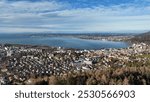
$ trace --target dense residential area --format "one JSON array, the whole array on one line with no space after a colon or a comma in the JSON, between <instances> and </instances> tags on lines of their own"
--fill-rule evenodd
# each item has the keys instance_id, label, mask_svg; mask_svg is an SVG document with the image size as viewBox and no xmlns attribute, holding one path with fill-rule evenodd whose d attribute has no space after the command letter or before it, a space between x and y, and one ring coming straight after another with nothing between
<instances>
[{"instance_id":1,"label":"dense residential area","mask_svg":"<svg viewBox=\"0 0 150 102\"><path fill-rule=\"evenodd\" d=\"M30 45L19 45L1 44L0 47L0 85L25 85L44 84L49 85L47 84L62 85L96 85L100 84L105 85L111 84L109 85L118 84L118 85L125 84L150 84L150 46L145 43L136 43L127 48L114 49L88 50L84 50L66 49L59 47L32 46Z\"/></svg>"}]
</instances>

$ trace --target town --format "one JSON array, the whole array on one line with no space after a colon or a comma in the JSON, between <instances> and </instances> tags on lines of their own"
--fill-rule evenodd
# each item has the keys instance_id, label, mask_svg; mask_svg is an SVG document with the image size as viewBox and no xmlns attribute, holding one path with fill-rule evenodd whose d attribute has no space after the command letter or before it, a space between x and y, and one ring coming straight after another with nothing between
<instances>
[{"instance_id":1,"label":"town","mask_svg":"<svg viewBox=\"0 0 150 102\"><path fill-rule=\"evenodd\" d=\"M26 45L0 44L0 84L3 85L9 85L14 84L12 85L36 84L31 79L35 78L33 79L41 78L41 80L49 80L54 78L47 79L44 79L45 77L48 78L52 76L57 76L61 77L65 75L69 75L67 73L71 72L76 73L80 73L88 71L103 70L111 68L112 69L121 68L134 67L138 68L139 67L150 67L150 46L144 43L140 43L136 44L132 44L130 47L126 48L115 49L115 48L96 50L83 50L67 49L59 47L36 46ZM49 82L50 83L41 83L44 84L54 84Z\"/></svg>"}]
</instances>

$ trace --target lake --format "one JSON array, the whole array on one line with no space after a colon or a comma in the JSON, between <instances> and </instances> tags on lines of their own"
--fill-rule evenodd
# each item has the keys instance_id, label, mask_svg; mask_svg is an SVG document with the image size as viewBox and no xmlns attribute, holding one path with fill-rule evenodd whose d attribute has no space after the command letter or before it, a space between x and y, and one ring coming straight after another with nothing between
<instances>
[{"instance_id":1,"label":"lake","mask_svg":"<svg viewBox=\"0 0 150 102\"><path fill-rule=\"evenodd\" d=\"M95 40L81 39L73 37L45 37L39 36L35 37L23 35L6 34L4 35L5 34L0 34L0 43L2 44L6 43L13 44L19 44L36 45L44 45L56 47L72 48L79 49L96 50L106 48L125 48L129 46L128 43L124 42L120 42L108 41Z\"/></svg>"}]
</instances>

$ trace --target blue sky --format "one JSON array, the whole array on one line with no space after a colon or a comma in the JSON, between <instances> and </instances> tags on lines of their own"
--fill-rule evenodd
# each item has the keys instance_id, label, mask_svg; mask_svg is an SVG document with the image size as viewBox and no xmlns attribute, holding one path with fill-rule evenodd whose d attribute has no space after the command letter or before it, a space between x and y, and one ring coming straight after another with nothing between
<instances>
[{"instance_id":1,"label":"blue sky","mask_svg":"<svg viewBox=\"0 0 150 102\"><path fill-rule=\"evenodd\" d=\"M37 33L42 32L62 33L89 32L123 32L121 33L130 32L141 32L150 31L150 0L0 0L0 29L1 33L22 33L33 32Z\"/></svg>"}]
</instances>

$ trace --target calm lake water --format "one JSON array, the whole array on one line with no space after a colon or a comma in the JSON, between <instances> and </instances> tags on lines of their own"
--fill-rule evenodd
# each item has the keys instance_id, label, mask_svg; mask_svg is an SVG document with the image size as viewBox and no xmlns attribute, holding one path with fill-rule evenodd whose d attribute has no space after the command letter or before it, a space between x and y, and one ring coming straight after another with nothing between
<instances>
[{"instance_id":1,"label":"calm lake water","mask_svg":"<svg viewBox=\"0 0 150 102\"><path fill-rule=\"evenodd\" d=\"M77 38L69 37L34 37L22 35L4 35L0 34L0 43L1 43L5 44L3 43L16 44L23 44L40 45L45 45L59 47L59 46L61 47L68 48L85 49L90 50L94 49L93 50L105 48L125 48L129 46L127 43L123 42L104 41L96 40L81 39Z\"/></svg>"}]
</instances>

